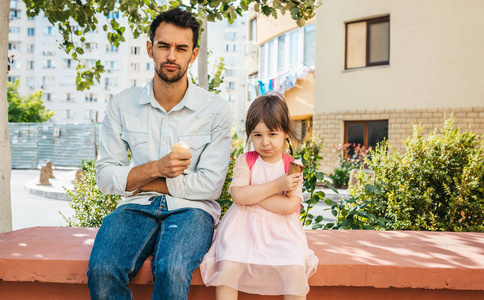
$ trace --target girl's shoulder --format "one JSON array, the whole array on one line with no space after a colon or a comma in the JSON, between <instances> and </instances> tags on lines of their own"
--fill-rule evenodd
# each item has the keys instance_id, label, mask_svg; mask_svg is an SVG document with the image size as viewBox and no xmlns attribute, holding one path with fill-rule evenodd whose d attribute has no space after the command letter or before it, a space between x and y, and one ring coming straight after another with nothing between
<instances>
[{"instance_id":1,"label":"girl's shoulder","mask_svg":"<svg viewBox=\"0 0 484 300\"><path fill-rule=\"evenodd\" d=\"M247 161L247 154L250 152L246 152L239 155L236 160L235 167L240 167L249 168Z\"/></svg>"}]
</instances>

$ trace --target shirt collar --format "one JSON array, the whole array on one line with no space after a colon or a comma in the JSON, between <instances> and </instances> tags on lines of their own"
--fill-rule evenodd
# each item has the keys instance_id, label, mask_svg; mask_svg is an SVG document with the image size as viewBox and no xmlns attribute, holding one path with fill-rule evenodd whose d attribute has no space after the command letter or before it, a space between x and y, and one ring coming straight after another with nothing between
<instances>
[{"instance_id":1,"label":"shirt collar","mask_svg":"<svg viewBox=\"0 0 484 300\"><path fill-rule=\"evenodd\" d=\"M172 110L179 110L185 107L193 111L196 111L198 102L197 102L195 90L196 88L192 82L190 78L187 78L188 82L188 86L184 96L181 101L181 102L176 105ZM154 97L153 86L153 79L151 79L144 87L142 92L138 101L139 104L146 104L150 103L157 104L156 107L159 107L159 105Z\"/></svg>"}]
</instances>

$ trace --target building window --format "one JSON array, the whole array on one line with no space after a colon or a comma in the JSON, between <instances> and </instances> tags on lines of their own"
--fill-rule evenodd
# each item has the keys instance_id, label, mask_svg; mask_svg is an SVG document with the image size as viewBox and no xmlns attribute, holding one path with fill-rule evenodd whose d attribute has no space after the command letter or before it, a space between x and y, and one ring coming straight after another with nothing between
<instances>
[{"instance_id":1,"label":"building window","mask_svg":"<svg viewBox=\"0 0 484 300\"><path fill-rule=\"evenodd\" d=\"M61 85L65 86L74 85L75 85L76 81L74 76L62 76L61 83Z\"/></svg>"},{"instance_id":2,"label":"building window","mask_svg":"<svg viewBox=\"0 0 484 300\"><path fill-rule=\"evenodd\" d=\"M63 100L69 102L75 101L74 100L74 98L72 94L70 93L63 93Z\"/></svg>"},{"instance_id":3,"label":"building window","mask_svg":"<svg viewBox=\"0 0 484 300\"><path fill-rule=\"evenodd\" d=\"M227 82L226 85L226 89L229 90L234 90L235 88L235 83L233 82Z\"/></svg>"},{"instance_id":4,"label":"building window","mask_svg":"<svg viewBox=\"0 0 484 300\"><path fill-rule=\"evenodd\" d=\"M20 32L20 27L9 27L9 34L19 34Z\"/></svg>"},{"instance_id":5,"label":"building window","mask_svg":"<svg viewBox=\"0 0 484 300\"><path fill-rule=\"evenodd\" d=\"M226 71L225 76L228 77L234 77L238 74L236 74L236 70L234 69L226 69Z\"/></svg>"},{"instance_id":6,"label":"building window","mask_svg":"<svg viewBox=\"0 0 484 300\"><path fill-rule=\"evenodd\" d=\"M278 47L277 56L277 70L280 71L285 69L285 49L286 45L285 40L286 35L282 35L278 37L278 44L277 49Z\"/></svg>"},{"instance_id":7,"label":"building window","mask_svg":"<svg viewBox=\"0 0 484 300\"><path fill-rule=\"evenodd\" d=\"M146 69L148 72L151 68L151 63L147 62L149 63L146 63Z\"/></svg>"},{"instance_id":8,"label":"building window","mask_svg":"<svg viewBox=\"0 0 484 300\"><path fill-rule=\"evenodd\" d=\"M109 12L108 17L107 15L107 19L119 19L119 12Z\"/></svg>"},{"instance_id":9,"label":"building window","mask_svg":"<svg viewBox=\"0 0 484 300\"><path fill-rule=\"evenodd\" d=\"M94 110L88 109L90 110L85 110L85 119L88 120L94 120L96 116L96 110Z\"/></svg>"},{"instance_id":10,"label":"building window","mask_svg":"<svg viewBox=\"0 0 484 300\"><path fill-rule=\"evenodd\" d=\"M119 50L118 47L112 46L114 45L106 44L106 53L118 53Z\"/></svg>"},{"instance_id":11,"label":"building window","mask_svg":"<svg viewBox=\"0 0 484 300\"><path fill-rule=\"evenodd\" d=\"M43 34L46 35L55 35L55 28L51 26L44 26L43 30Z\"/></svg>"},{"instance_id":12,"label":"building window","mask_svg":"<svg viewBox=\"0 0 484 300\"><path fill-rule=\"evenodd\" d=\"M237 45L235 44L226 44L225 47L226 45L225 49L226 47L226 52L236 52L237 50Z\"/></svg>"},{"instance_id":13,"label":"building window","mask_svg":"<svg viewBox=\"0 0 484 300\"><path fill-rule=\"evenodd\" d=\"M140 53L140 47L131 47L131 54L134 55L139 55Z\"/></svg>"},{"instance_id":14,"label":"building window","mask_svg":"<svg viewBox=\"0 0 484 300\"><path fill-rule=\"evenodd\" d=\"M294 128L299 139L303 140L306 136L310 136L312 131L312 117L308 117L310 118L294 120L292 122L293 128Z\"/></svg>"},{"instance_id":15,"label":"building window","mask_svg":"<svg viewBox=\"0 0 484 300\"><path fill-rule=\"evenodd\" d=\"M68 109L66 110L65 111L65 118L68 119L73 119L74 117L74 110Z\"/></svg>"},{"instance_id":16,"label":"building window","mask_svg":"<svg viewBox=\"0 0 484 300\"><path fill-rule=\"evenodd\" d=\"M111 87L117 87L118 85L118 78L116 77L106 77L105 80L105 85L106 89L110 88Z\"/></svg>"},{"instance_id":17,"label":"building window","mask_svg":"<svg viewBox=\"0 0 484 300\"><path fill-rule=\"evenodd\" d=\"M131 71L135 71L136 72L140 71L140 64L138 63L131 63Z\"/></svg>"},{"instance_id":18,"label":"building window","mask_svg":"<svg viewBox=\"0 0 484 300\"><path fill-rule=\"evenodd\" d=\"M31 70L33 70L35 65L34 62L35 61L28 61L27 64L27 68Z\"/></svg>"},{"instance_id":19,"label":"building window","mask_svg":"<svg viewBox=\"0 0 484 300\"><path fill-rule=\"evenodd\" d=\"M55 69L55 61L48 59L50 60L43 60L43 68L46 69Z\"/></svg>"},{"instance_id":20,"label":"building window","mask_svg":"<svg viewBox=\"0 0 484 300\"><path fill-rule=\"evenodd\" d=\"M119 70L119 61L106 61L105 65L106 67L108 72L110 72L114 70Z\"/></svg>"},{"instance_id":21,"label":"building window","mask_svg":"<svg viewBox=\"0 0 484 300\"><path fill-rule=\"evenodd\" d=\"M8 50L11 51L15 51L20 49L18 48L20 48L18 44L16 43L10 42L12 43L8 43Z\"/></svg>"},{"instance_id":22,"label":"building window","mask_svg":"<svg viewBox=\"0 0 484 300\"><path fill-rule=\"evenodd\" d=\"M19 19L21 15L20 10L15 9L11 9L10 12L10 20Z\"/></svg>"},{"instance_id":23,"label":"building window","mask_svg":"<svg viewBox=\"0 0 484 300\"><path fill-rule=\"evenodd\" d=\"M306 66L313 67L315 64L315 24L311 24L304 27L304 63Z\"/></svg>"},{"instance_id":24,"label":"building window","mask_svg":"<svg viewBox=\"0 0 484 300\"><path fill-rule=\"evenodd\" d=\"M34 53L35 49L35 45L33 44L27 44L27 53Z\"/></svg>"},{"instance_id":25,"label":"building window","mask_svg":"<svg viewBox=\"0 0 484 300\"><path fill-rule=\"evenodd\" d=\"M249 35L250 37L250 41L255 42L256 42L257 38L257 19L255 18L250 21L250 31Z\"/></svg>"},{"instance_id":26,"label":"building window","mask_svg":"<svg viewBox=\"0 0 484 300\"><path fill-rule=\"evenodd\" d=\"M92 52L90 51L98 49L98 44L96 43L88 42L90 43L86 43L83 45L84 49L88 51L88 52Z\"/></svg>"},{"instance_id":27,"label":"building window","mask_svg":"<svg viewBox=\"0 0 484 300\"><path fill-rule=\"evenodd\" d=\"M27 77L26 82L27 85L32 91L35 87L35 78L33 77Z\"/></svg>"},{"instance_id":28,"label":"building window","mask_svg":"<svg viewBox=\"0 0 484 300\"><path fill-rule=\"evenodd\" d=\"M388 120L379 120L377 121L349 121L345 122L345 143L365 146L366 148L371 147L375 147L379 143L388 138Z\"/></svg>"},{"instance_id":29,"label":"building window","mask_svg":"<svg viewBox=\"0 0 484 300\"><path fill-rule=\"evenodd\" d=\"M296 67L299 63L299 31L294 31L290 33L290 46L289 61L290 67Z\"/></svg>"},{"instance_id":30,"label":"building window","mask_svg":"<svg viewBox=\"0 0 484 300\"><path fill-rule=\"evenodd\" d=\"M53 100L53 96L52 93L46 93L45 95L45 99L48 103L49 102Z\"/></svg>"},{"instance_id":31,"label":"building window","mask_svg":"<svg viewBox=\"0 0 484 300\"><path fill-rule=\"evenodd\" d=\"M268 57L267 61L268 65L268 76L270 77L275 76L276 66L276 60L275 43L275 39L272 39L268 44Z\"/></svg>"},{"instance_id":32,"label":"building window","mask_svg":"<svg viewBox=\"0 0 484 300\"><path fill-rule=\"evenodd\" d=\"M347 23L346 26L346 50L345 69L361 68L366 67L382 65L389 65L390 31L389 16L369 20Z\"/></svg>"},{"instance_id":33,"label":"building window","mask_svg":"<svg viewBox=\"0 0 484 300\"><path fill-rule=\"evenodd\" d=\"M7 76L7 81L11 83L13 83L18 79L20 78L17 76Z\"/></svg>"},{"instance_id":34,"label":"building window","mask_svg":"<svg viewBox=\"0 0 484 300\"><path fill-rule=\"evenodd\" d=\"M224 61L226 65L237 65L237 57L235 56L227 56L229 57L225 57L225 61Z\"/></svg>"},{"instance_id":35,"label":"building window","mask_svg":"<svg viewBox=\"0 0 484 300\"><path fill-rule=\"evenodd\" d=\"M267 62L266 64L267 56L267 43L261 45L259 58L260 74L261 78L265 78L267 75Z\"/></svg>"},{"instance_id":36,"label":"building window","mask_svg":"<svg viewBox=\"0 0 484 300\"><path fill-rule=\"evenodd\" d=\"M14 59L12 64L10 64L11 69L20 69L20 60L18 59Z\"/></svg>"},{"instance_id":37,"label":"building window","mask_svg":"<svg viewBox=\"0 0 484 300\"><path fill-rule=\"evenodd\" d=\"M105 95L105 102L106 102L110 101L113 97L113 94L108 93L106 94Z\"/></svg>"},{"instance_id":38,"label":"building window","mask_svg":"<svg viewBox=\"0 0 484 300\"><path fill-rule=\"evenodd\" d=\"M54 85L55 83L55 77L53 76L43 76L42 78L42 82L43 86L45 86Z\"/></svg>"},{"instance_id":39,"label":"building window","mask_svg":"<svg viewBox=\"0 0 484 300\"><path fill-rule=\"evenodd\" d=\"M73 68L74 64L74 63L73 59L64 59L63 62L63 66L65 69L69 69Z\"/></svg>"},{"instance_id":40,"label":"building window","mask_svg":"<svg viewBox=\"0 0 484 300\"><path fill-rule=\"evenodd\" d=\"M89 93L85 94L85 102L97 102L97 94L93 93Z\"/></svg>"},{"instance_id":41,"label":"building window","mask_svg":"<svg viewBox=\"0 0 484 300\"><path fill-rule=\"evenodd\" d=\"M235 32L226 32L225 35L225 40L236 40L237 38L237 33Z\"/></svg>"}]
</instances>

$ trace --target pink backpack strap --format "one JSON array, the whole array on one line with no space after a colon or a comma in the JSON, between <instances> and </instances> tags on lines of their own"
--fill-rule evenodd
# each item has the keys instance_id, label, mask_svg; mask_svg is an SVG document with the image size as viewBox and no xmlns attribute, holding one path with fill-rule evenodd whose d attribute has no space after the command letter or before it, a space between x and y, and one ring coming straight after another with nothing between
<instances>
[{"instance_id":1,"label":"pink backpack strap","mask_svg":"<svg viewBox=\"0 0 484 300\"><path fill-rule=\"evenodd\" d=\"M246 162L249 168L251 171L259 155L258 154L256 151L251 151L246 153ZM290 162L294 162L294 158L284 153L283 152L282 156L284 164L285 173L287 174L289 172Z\"/></svg>"},{"instance_id":2,"label":"pink backpack strap","mask_svg":"<svg viewBox=\"0 0 484 300\"><path fill-rule=\"evenodd\" d=\"M249 168L249 170L253 170L252 169L258 157L258 153L255 151L249 151L251 152L247 152L246 157L246 162Z\"/></svg>"},{"instance_id":3,"label":"pink backpack strap","mask_svg":"<svg viewBox=\"0 0 484 300\"><path fill-rule=\"evenodd\" d=\"M290 162L294 162L294 158L284 153L283 154L283 158L285 173L287 174L289 171L290 166Z\"/></svg>"}]
</instances>

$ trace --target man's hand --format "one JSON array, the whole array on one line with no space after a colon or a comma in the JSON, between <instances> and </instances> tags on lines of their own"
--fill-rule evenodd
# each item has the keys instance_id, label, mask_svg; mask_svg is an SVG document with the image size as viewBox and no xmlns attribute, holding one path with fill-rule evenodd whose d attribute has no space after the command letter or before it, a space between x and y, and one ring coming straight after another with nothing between
<instances>
[{"instance_id":1,"label":"man's hand","mask_svg":"<svg viewBox=\"0 0 484 300\"><path fill-rule=\"evenodd\" d=\"M137 166L131 169L128 175L126 187L126 191L131 191L135 190L135 194L136 194L142 191L152 191L167 194L168 190L166 185L165 178L173 178L180 175L187 169L191 162L191 153L175 153L171 152L159 160L152 161L143 165Z\"/></svg>"},{"instance_id":2,"label":"man's hand","mask_svg":"<svg viewBox=\"0 0 484 300\"><path fill-rule=\"evenodd\" d=\"M192 155L189 152L185 153L175 153L171 152L165 156L157 161L156 160L156 165L160 174L160 177L169 178L173 178L178 176L182 174L184 170L186 170L190 164Z\"/></svg>"},{"instance_id":3,"label":"man's hand","mask_svg":"<svg viewBox=\"0 0 484 300\"><path fill-rule=\"evenodd\" d=\"M277 179L276 180L276 181L280 188L280 191L292 191L296 189L298 185L302 180L302 173L295 173L290 175L284 174Z\"/></svg>"}]
</instances>

